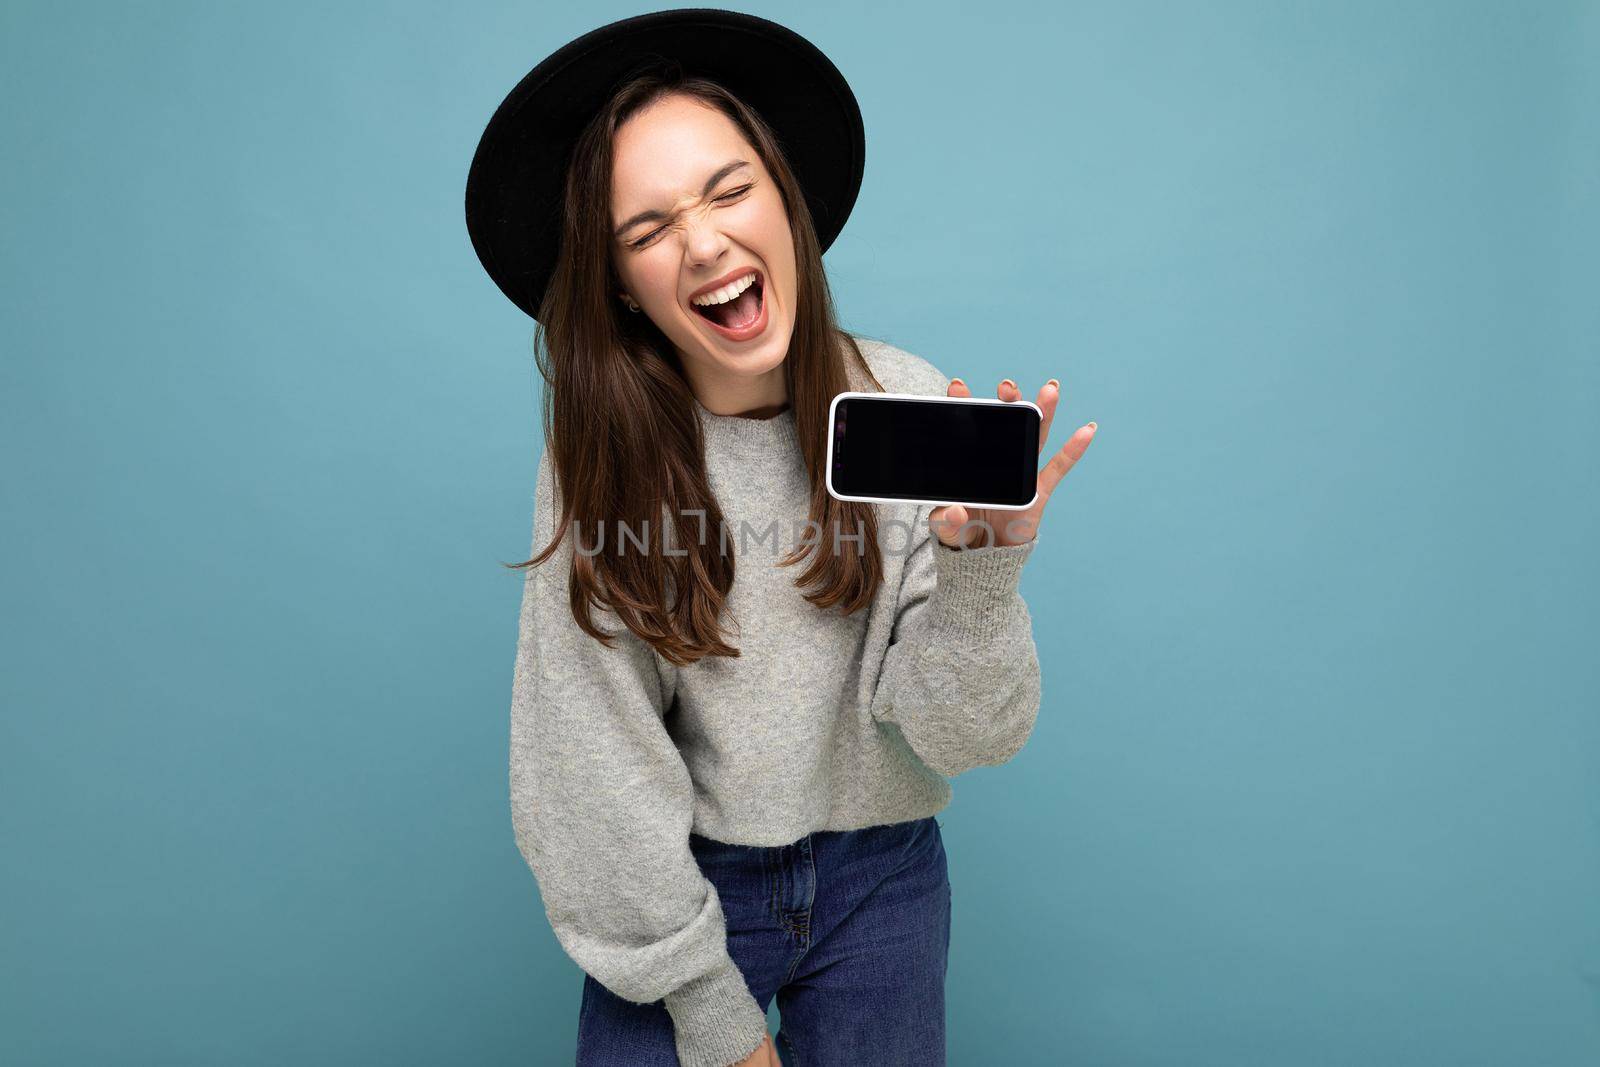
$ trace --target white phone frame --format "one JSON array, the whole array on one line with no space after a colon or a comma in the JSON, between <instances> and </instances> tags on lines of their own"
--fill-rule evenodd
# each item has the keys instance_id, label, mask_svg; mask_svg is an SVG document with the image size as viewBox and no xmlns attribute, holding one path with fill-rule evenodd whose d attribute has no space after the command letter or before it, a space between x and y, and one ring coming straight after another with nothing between
<instances>
[{"instance_id":1,"label":"white phone frame","mask_svg":"<svg viewBox=\"0 0 1600 1067\"><path fill-rule=\"evenodd\" d=\"M966 507L994 510L1020 511L1031 508L1038 498L1036 475L1035 495L1024 505L1007 505L972 501L845 495L835 490L832 481L834 446L836 435L836 409L841 401L851 399L899 399L934 402L1015 406L1025 406L1034 409L1043 429L1043 413L1037 404L1027 400L1003 401L997 398L956 397L890 392L847 391L837 394L830 403L827 431L827 448L825 466L826 487L830 496L842 500L897 504L930 504L938 506L960 505Z\"/></svg>"}]
</instances>

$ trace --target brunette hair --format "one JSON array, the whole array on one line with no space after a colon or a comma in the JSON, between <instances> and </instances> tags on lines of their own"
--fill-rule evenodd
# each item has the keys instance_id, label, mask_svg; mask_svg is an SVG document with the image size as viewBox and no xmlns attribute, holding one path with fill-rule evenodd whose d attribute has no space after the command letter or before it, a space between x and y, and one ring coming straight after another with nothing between
<instances>
[{"instance_id":1,"label":"brunette hair","mask_svg":"<svg viewBox=\"0 0 1600 1067\"><path fill-rule=\"evenodd\" d=\"M826 490L824 465L830 401L848 388L847 357L881 390L853 337L839 327L817 238L805 197L771 129L760 116L721 85L664 63L639 73L619 88L577 141L566 177L559 261L542 302L534 344L538 368L544 378L543 427L562 506L551 543L517 568L535 567L554 553L574 520L580 531L607 523L670 522L674 553L573 551L569 587L571 610L580 628L609 648L613 641L590 618L591 605L610 608L625 626L675 666L689 665L706 656L739 656L739 650L724 641L720 616L735 573L734 556L723 551L724 518L706 476L700 418L673 344L648 316L627 312L613 296L622 286L613 261L610 192L615 132L633 114L671 92L690 95L723 112L739 127L782 193L793 237L797 272L795 323L783 370L811 490L810 518L824 529L864 533L857 552L825 551L829 537L799 542L781 562L784 567L812 557L794 583L814 606L851 613L870 603L883 577L875 511L869 503L836 500Z\"/></svg>"}]
</instances>

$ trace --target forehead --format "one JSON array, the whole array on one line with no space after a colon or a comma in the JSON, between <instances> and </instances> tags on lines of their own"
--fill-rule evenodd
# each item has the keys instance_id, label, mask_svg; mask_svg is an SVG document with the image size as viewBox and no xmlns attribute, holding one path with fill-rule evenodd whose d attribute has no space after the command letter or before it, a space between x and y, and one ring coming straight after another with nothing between
<instances>
[{"instance_id":1,"label":"forehead","mask_svg":"<svg viewBox=\"0 0 1600 1067\"><path fill-rule=\"evenodd\" d=\"M736 125L721 110L693 99L675 95L660 99L631 117L615 134L613 149L612 200L619 215L626 215L636 210L669 206L688 196L697 196L708 174L733 158L745 158L760 170L759 159Z\"/></svg>"}]
</instances>

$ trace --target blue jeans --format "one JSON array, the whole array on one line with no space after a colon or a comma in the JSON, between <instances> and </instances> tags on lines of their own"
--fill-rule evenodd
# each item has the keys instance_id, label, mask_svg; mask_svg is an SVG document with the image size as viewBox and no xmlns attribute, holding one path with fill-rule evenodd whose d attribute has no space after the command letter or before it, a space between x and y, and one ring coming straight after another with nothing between
<instances>
[{"instance_id":1,"label":"blue jeans","mask_svg":"<svg viewBox=\"0 0 1600 1067\"><path fill-rule=\"evenodd\" d=\"M716 886L727 922L729 951L764 1011L776 995L781 1022L776 1044L784 1067L916 1066L945 1064L945 996L951 909L947 863L938 821L931 817L849 831L816 832L786 846L732 846L691 833L690 846L705 876ZM678 1067L672 1021L661 1000L645 1005L624 1000L587 975L584 981L577 1046L578 1067Z\"/></svg>"}]
</instances>

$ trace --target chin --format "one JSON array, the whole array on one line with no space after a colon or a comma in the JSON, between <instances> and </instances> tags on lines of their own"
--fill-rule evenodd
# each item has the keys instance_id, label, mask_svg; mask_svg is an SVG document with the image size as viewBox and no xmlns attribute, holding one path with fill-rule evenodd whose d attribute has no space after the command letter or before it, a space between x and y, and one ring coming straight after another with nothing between
<instances>
[{"instance_id":1,"label":"chin","mask_svg":"<svg viewBox=\"0 0 1600 1067\"><path fill-rule=\"evenodd\" d=\"M725 347L701 336L695 336L695 346L709 364L730 373L745 376L756 376L767 373L782 365L787 356L792 336L792 323L782 321L769 324L765 336L757 343L743 349Z\"/></svg>"},{"instance_id":2,"label":"chin","mask_svg":"<svg viewBox=\"0 0 1600 1067\"><path fill-rule=\"evenodd\" d=\"M718 375L725 375L731 378L757 378L770 373L783 365L784 353L779 353L775 359L761 353L752 353L746 356L731 358L725 354L720 354L712 358L710 364Z\"/></svg>"}]
</instances>

